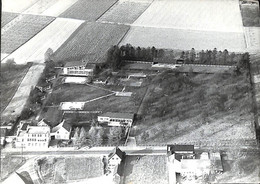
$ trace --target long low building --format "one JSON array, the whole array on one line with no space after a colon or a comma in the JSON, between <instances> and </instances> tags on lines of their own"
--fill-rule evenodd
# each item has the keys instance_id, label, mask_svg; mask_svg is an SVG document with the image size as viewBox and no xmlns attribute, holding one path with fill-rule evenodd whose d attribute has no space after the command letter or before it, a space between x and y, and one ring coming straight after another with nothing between
<instances>
[{"instance_id":1,"label":"long low building","mask_svg":"<svg viewBox=\"0 0 260 184\"><path fill-rule=\"evenodd\" d=\"M106 112L108 113L103 113L105 114L98 115L98 121L102 123L108 123L108 126L131 126L134 120L134 114L132 113L122 113Z\"/></svg>"}]
</instances>

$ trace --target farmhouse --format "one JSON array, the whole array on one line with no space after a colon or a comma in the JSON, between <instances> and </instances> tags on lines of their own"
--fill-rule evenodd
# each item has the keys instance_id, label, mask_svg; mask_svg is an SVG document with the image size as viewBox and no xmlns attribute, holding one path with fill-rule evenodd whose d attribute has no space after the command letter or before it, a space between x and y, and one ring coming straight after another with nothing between
<instances>
[{"instance_id":1,"label":"farmhouse","mask_svg":"<svg viewBox=\"0 0 260 184\"><path fill-rule=\"evenodd\" d=\"M51 138L54 139L59 139L66 140L70 139L71 132L72 128L70 124L68 124L64 119L61 123L56 126L52 128L51 133Z\"/></svg>"},{"instance_id":2,"label":"farmhouse","mask_svg":"<svg viewBox=\"0 0 260 184\"><path fill-rule=\"evenodd\" d=\"M113 152L108 155L108 170L109 170L113 172L114 172L114 168L119 165L120 165L122 160L123 160L124 155L124 151L123 153L117 146L113 151Z\"/></svg>"},{"instance_id":3,"label":"farmhouse","mask_svg":"<svg viewBox=\"0 0 260 184\"><path fill-rule=\"evenodd\" d=\"M47 126L44 125L42 121L41 124L37 125L32 125L29 123L25 123L21 122L17 132L16 139L16 147L31 148L48 148L49 143L50 139L50 127L46 124Z\"/></svg>"},{"instance_id":4,"label":"farmhouse","mask_svg":"<svg viewBox=\"0 0 260 184\"><path fill-rule=\"evenodd\" d=\"M133 122L134 118L134 114L132 113L120 113L106 112L108 113L103 113L105 114L98 115L98 122L103 123L108 123L108 126L131 126Z\"/></svg>"},{"instance_id":5,"label":"farmhouse","mask_svg":"<svg viewBox=\"0 0 260 184\"><path fill-rule=\"evenodd\" d=\"M73 61L71 62L67 62L64 67L63 69L63 73L64 75L81 76L93 77L96 69L96 65L91 63L89 63L85 61Z\"/></svg>"}]
</instances>

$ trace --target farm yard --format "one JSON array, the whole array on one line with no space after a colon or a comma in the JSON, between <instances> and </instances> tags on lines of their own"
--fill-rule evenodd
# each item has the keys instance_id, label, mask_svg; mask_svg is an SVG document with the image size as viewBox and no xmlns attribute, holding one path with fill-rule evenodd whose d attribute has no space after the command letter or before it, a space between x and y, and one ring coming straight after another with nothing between
<instances>
[{"instance_id":1,"label":"farm yard","mask_svg":"<svg viewBox=\"0 0 260 184\"><path fill-rule=\"evenodd\" d=\"M110 22L121 23L130 24L134 22L149 6L151 4L151 0L140 1L130 0L120 0L103 15L97 20L100 22Z\"/></svg>"},{"instance_id":2,"label":"farm yard","mask_svg":"<svg viewBox=\"0 0 260 184\"><path fill-rule=\"evenodd\" d=\"M243 33L235 32L234 33L228 32L220 32L189 30L182 30L163 28L134 27L133 26L121 42L120 45L124 45L128 43L134 46L149 47L153 46L157 48L177 49L186 50L190 50L191 48L195 48L198 50L203 50L212 49L216 48L220 50L228 49L230 51L240 52L245 50L245 42Z\"/></svg>"},{"instance_id":3,"label":"farm yard","mask_svg":"<svg viewBox=\"0 0 260 184\"><path fill-rule=\"evenodd\" d=\"M135 184L158 184L158 183L162 184L166 184L168 183L168 179L167 166L166 159L167 159L166 155L161 155L159 156L126 156L125 162L123 183L126 184L134 183Z\"/></svg>"},{"instance_id":4,"label":"farm yard","mask_svg":"<svg viewBox=\"0 0 260 184\"><path fill-rule=\"evenodd\" d=\"M82 59L91 55L93 62L98 62L98 60L104 56L111 45L117 44L128 30L130 26L120 25L106 24L98 23L92 22L94 23L85 23L73 34L54 54L54 61L63 61L78 60Z\"/></svg>"},{"instance_id":5,"label":"farm yard","mask_svg":"<svg viewBox=\"0 0 260 184\"><path fill-rule=\"evenodd\" d=\"M187 1L177 0L155 0L143 14L135 21L133 25L138 26L148 27L165 28L184 29L193 30L216 31L233 32L243 32L243 28L239 6L238 0L214 0L216 1L206 0L202 1L198 0ZM211 12L214 11L214 13Z\"/></svg>"},{"instance_id":6,"label":"farm yard","mask_svg":"<svg viewBox=\"0 0 260 184\"><path fill-rule=\"evenodd\" d=\"M11 53L29 40L54 20L54 18L52 17L41 16L29 15L20 15L18 20L14 24L3 30L2 29L1 38L1 52L10 54Z\"/></svg>"},{"instance_id":7,"label":"farm yard","mask_svg":"<svg viewBox=\"0 0 260 184\"><path fill-rule=\"evenodd\" d=\"M77 20L58 18L57 18L40 32L35 36L23 45L16 50L2 61L6 63L6 60L13 58L16 63L19 64L23 64L25 63L34 61L35 62L43 62L44 57L44 53L46 52L48 48L50 48L55 52L69 37L82 23L84 21Z\"/></svg>"},{"instance_id":8,"label":"farm yard","mask_svg":"<svg viewBox=\"0 0 260 184\"><path fill-rule=\"evenodd\" d=\"M58 17L60 17L76 19L90 21L94 21L98 19L102 14L114 4L117 0L79 0L69 8Z\"/></svg>"},{"instance_id":9,"label":"farm yard","mask_svg":"<svg viewBox=\"0 0 260 184\"><path fill-rule=\"evenodd\" d=\"M11 21L19 15L18 13L4 12L2 12L1 23L1 28L2 28Z\"/></svg>"}]
</instances>

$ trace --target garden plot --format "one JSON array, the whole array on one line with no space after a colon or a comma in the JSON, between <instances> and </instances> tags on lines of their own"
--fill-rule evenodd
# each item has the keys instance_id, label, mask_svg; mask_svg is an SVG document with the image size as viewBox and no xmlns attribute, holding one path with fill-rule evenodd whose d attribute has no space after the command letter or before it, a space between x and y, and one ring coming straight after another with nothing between
<instances>
[{"instance_id":1,"label":"garden plot","mask_svg":"<svg viewBox=\"0 0 260 184\"><path fill-rule=\"evenodd\" d=\"M77 19L89 21L94 21L97 19L113 5L117 0L78 0L77 2L63 13L60 16L60 17Z\"/></svg>"},{"instance_id":2,"label":"garden plot","mask_svg":"<svg viewBox=\"0 0 260 184\"><path fill-rule=\"evenodd\" d=\"M233 32L243 32L243 28L239 4L237 0L203 0L205 1L197 0L155 0L151 5L134 23L135 26L153 27L162 28L186 29L193 30L216 31Z\"/></svg>"},{"instance_id":3,"label":"garden plot","mask_svg":"<svg viewBox=\"0 0 260 184\"><path fill-rule=\"evenodd\" d=\"M105 55L108 49L113 45L118 44L129 28L129 26L121 25L106 24L98 23L92 22L94 23L84 23L80 29L74 34L55 52L54 57L56 61L73 60L79 60L86 57L88 55L92 55L92 62L94 62Z\"/></svg>"},{"instance_id":4,"label":"garden plot","mask_svg":"<svg viewBox=\"0 0 260 184\"><path fill-rule=\"evenodd\" d=\"M16 23L11 25L3 31L1 35L1 52L6 53L11 53L22 45L43 29L55 19L51 17L42 16L28 15L23 15L19 16L19 20L15 21L15 22Z\"/></svg>"},{"instance_id":5,"label":"garden plot","mask_svg":"<svg viewBox=\"0 0 260 184\"><path fill-rule=\"evenodd\" d=\"M2 12L1 23L1 29L3 27L11 21L20 14L8 12Z\"/></svg>"},{"instance_id":6,"label":"garden plot","mask_svg":"<svg viewBox=\"0 0 260 184\"><path fill-rule=\"evenodd\" d=\"M43 62L44 57L44 53L46 52L48 48L50 48L55 52L69 37L82 23L82 21L69 19L57 18L55 20L39 33L27 42L22 46L16 50L11 54L3 60L4 62L8 59L13 58L17 64L26 63L30 61L39 62Z\"/></svg>"},{"instance_id":7,"label":"garden plot","mask_svg":"<svg viewBox=\"0 0 260 184\"><path fill-rule=\"evenodd\" d=\"M130 31L127 34L120 44L120 45L124 45L128 43L134 46L149 47L153 46L157 48L178 49L185 50L189 50L194 47L196 50L209 49L214 50L212 49L216 48L220 50L228 49L229 51L240 52L244 51L246 47L245 44L244 34L239 32L219 32L207 31L187 30L183 30L163 28L134 27L131 27Z\"/></svg>"},{"instance_id":8,"label":"garden plot","mask_svg":"<svg viewBox=\"0 0 260 184\"><path fill-rule=\"evenodd\" d=\"M2 11L18 13L21 13L31 6L39 0L2 0Z\"/></svg>"},{"instance_id":9,"label":"garden plot","mask_svg":"<svg viewBox=\"0 0 260 184\"><path fill-rule=\"evenodd\" d=\"M124 175L124 184L134 183L135 184L156 184L160 183L161 184L167 184L168 182L167 164L166 161L167 157L165 156L127 156L125 160Z\"/></svg>"},{"instance_id":10,"label":"garden plot","mask_svg":"<svg viewBox=\"0 0 260 184\"><path fill-rule=\"evenodd\" d=\"M79 0L56 0L56 3L51 6L41 13L42 15L51 16L57 17L58 16L69 8L75 3Z\"/></svg>"},{"instance_id":11,"label":"garden plot","mask_svg":"<svg viewBox=\"0 0 260 184\"><path fill-rule=\"evenodd\" d=\"M98 21L105 22L125 23L130 24L134 22L149 6L151 4L151 0L144 1L126 0L120 0L101 17Z\"/></svg>"}]
</instances>

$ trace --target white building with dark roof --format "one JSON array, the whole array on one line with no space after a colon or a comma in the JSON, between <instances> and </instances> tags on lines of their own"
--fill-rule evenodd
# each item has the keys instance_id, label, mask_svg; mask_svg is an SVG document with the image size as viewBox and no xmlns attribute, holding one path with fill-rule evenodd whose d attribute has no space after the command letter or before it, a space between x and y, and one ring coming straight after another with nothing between
<instances>
[{"instance_id":1,"label":"white building with dark roof","mask_svg":"<svg viewBox=\"0 0 260 184\"><path fill-rule=\"evenodd\" d=\"M71 61L66 63L63 69L63 74L65 75L80 76L84 76L93 77L96 69L96 65L91 63L89 63L85 61Z\"/></svg>"},{"instance_id":2,"label":"white building with dark roof","mask_svg":"<svg viewBox=\"0 0 260 184\"><path fill-rule=\"evenodd\" d=\"M131 127L134 120L134 114L132 113L120 113L109 112L102 114L98 115L98 122L103 123L108 123L108 126L126 126Z\"/></svg>"},{"instance_id":3,"label":"white building with dark roof","mask_svg":"<svg viewBox=\"0 0 260 184\"><path fill-rule=\"evenodd\" d=\"M71 132L72 128L71 125L66 122L65 121L64 119L61 123L56 126L52 128L51 133L51 137L55 139L68 140L70 139Z\"/></svg>"}]
</instances>

